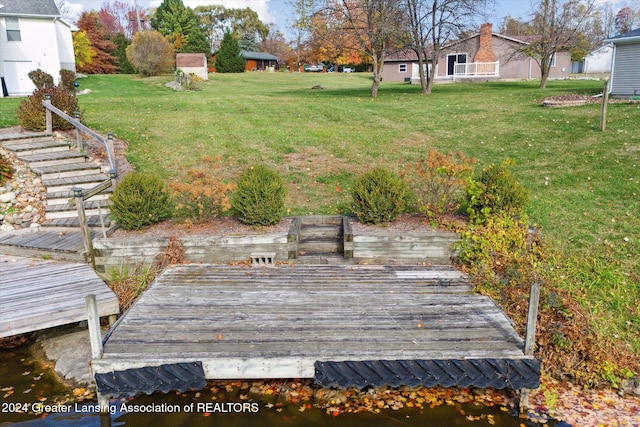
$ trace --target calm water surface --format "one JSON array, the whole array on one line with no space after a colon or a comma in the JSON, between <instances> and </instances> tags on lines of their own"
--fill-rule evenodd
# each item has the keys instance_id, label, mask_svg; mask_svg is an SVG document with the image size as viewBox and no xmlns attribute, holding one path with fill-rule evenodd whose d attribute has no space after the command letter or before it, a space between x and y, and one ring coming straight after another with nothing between
<instances>
[{"instance_id":1,"label":"calm water surface","mask_svg":"<svg viewBox=\"0 0 640 427\"><path fill-rule=\"evenodd\" d=\"M158 427L193 426L258 427L265 426L329 426L333 427L396 426L422 426L427 427L472 426L533 427L542 425L516 416L497 407L468 404L443 405L432 409L407 408L399 410L382 410L379 414L369 413L347 414L331 416L324 410L313 408L300 411L300 405L286 404L280 408L258 400L240 400L237 392L218 394L214 401L211 391L146 395L127 401L113 401L108 415L95 414L96 404L90 401L75 403L56 404L62 399L73 397L74 391L59 383L50 367L34 360L27 346L11 350L0 350L0 389L2 410L0 414L0 426L149 426ZM148 409L155 405L162 405L166 408L175 409L173 413L161 412L139 413L123 412L123 403L138 410ZM52 405L58 408L68 408L70 412L51 414L45 417L32 411L41 405ZM560 427L568 424L550 422L545 425ZM31 413L19 413L24 408L29 409ZM76 389L76 393L83 391Z\"/></svg>"}]
</instances>

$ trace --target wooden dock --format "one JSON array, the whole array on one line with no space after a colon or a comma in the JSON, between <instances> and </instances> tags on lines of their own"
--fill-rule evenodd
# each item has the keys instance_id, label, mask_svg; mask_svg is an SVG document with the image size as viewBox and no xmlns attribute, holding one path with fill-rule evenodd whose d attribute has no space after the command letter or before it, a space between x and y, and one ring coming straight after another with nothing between
<instances>
[{"instance_id":1,"label":"wooden dock","mask_svg":"<svg viewBox=\"0 0 640 427\"><path fill-rule=\"evenodd\" d=\"M62 325L69 324L87 319L87 312L85 306L85 295L95 294L98 302L98 309L100 317L119 314L119 307L117 297L89 266L83 264L38 260L5 255L0 255L0 337L6 337Z\"/></svg>"},{"instance_id":2,"label":"wooden dock","mask_svg":"<svg viewBox=\"0 0 640 427\"><path fill-rule=\"evenodd\" d=\"M498 378L503 385L522 389L522 384L535 385L539 380L539 361L523 354L523 342L507 317L490 298L473 293L464 275L451 267L284 265L273 268L234 267L223 265L182 265L165 271L118 322L104 341L103 357L92 362L100 393L113 396L153 390L154 374L166 388L164 367L190 370L209 379L322 378L325 385L354 385L428 382L446 385L481 385ZM434 363L440 369L450 370L453 380L422 372ZM371 374L367 374L376 363L386 365Z\"/></svg>"}]
</instances>

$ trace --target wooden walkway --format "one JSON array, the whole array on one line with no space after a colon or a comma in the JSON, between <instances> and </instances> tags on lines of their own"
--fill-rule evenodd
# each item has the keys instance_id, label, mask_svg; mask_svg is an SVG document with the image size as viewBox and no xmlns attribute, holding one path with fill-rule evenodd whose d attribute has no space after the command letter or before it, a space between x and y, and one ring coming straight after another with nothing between
<instances>
[{"instance_id":1,"label":"wooden walkway","mask_svg":"<svg viewBox=\"0 0 640 427\"><path fill-rule=\"evenodd\" d=\"M82 264L37 260L4 255L0 255L0 338L72 323L87 319L85 304L85 295L95 294L98 302L98 309L100 317L119 314L119 307L117 297L89 266Z\"/></svg>"},{"instance_id":2,"label":"wooden walkway","mask_svg":"<svg viewBox=\"0 0 640 427\"><path fill-rule=\"evenodd\" d=\"M523 341L516 333L510 321L490 298L474 293L462 273L450 267L330 266L285 265L272 268L254 268L217 265L183 265L165 271L118 322L105 342L103 357L91 363L98 378L102 373L111 383L110 393L119 389L116 372L192 362L200 363L207 379L315 378L317 362L497 359L532 359L523 354ZM138 373L133 376L122 375L129 385L151 373Z\"/></svg>"}]
</instances>

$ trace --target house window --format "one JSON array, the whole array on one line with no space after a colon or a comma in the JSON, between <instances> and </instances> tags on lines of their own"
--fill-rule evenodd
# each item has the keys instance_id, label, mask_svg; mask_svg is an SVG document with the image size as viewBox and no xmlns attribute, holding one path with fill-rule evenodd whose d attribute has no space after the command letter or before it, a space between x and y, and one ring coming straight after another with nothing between
<instances>
[{"instance_id":1,"label":"house window","mask_svg":"<svg viewBox=\"0 0 640 427\"><path fill-rule=\"evenodd\" d=\"M556 66L556 53L554 52L551 57L551 65L549 66L554 67Z\"/></svg>"},{"instance_id":2,"label":"house window","mask_svg":"<svg viewBox=\"0 0 640 427\"><path fill-rule=\"evenodd\" d=\"M399 73L406 73L407 71L407 64L399 64Z\"/></svg>"},{"instance_id":3,"label":"house window","mask_svg":"<svg viewBox=\"0 0 640 427\"><path fill-rule=\"evenodd\" d=\"M6 30L7 34L7 41L21 41L21 38L18 17L5 17Z\"/></svg>"},{"instance_id":4,"label":"house window","mask_svg":"<svg viewBox=\"0 0 640 427\"><path fill-rule=\"evenodd\" d=\"M447 75L455 75L455 64L463 64L467 63L467 53L458 53L456 54L451 54L447 55Z\"/></svg>"}]
</instances>

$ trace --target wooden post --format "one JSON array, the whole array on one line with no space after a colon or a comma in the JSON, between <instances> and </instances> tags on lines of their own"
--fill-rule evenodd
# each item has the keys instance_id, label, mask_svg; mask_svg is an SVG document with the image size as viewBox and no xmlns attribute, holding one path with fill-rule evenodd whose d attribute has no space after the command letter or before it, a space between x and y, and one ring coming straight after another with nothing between
<instances>
[{"instance_id":1,"label":"wooden post","mask_svg":"<svg viewBox=\"0 0 640 427\"><path fill-rule=\"evenodd\" d=\"M78 214L79 223L83 240L85 252L89 258L89 260L93 268L95 269L95 257L92 243L89 229L88 227L84 205L83 189L75 186L72 190L74 194L75 202Z\"/></svg>"},{"instance_id":2,"label":"wooden post","mask_svg":"<svg viewBox=\"0 0 640 427\"><path fill-rule=\"evenodd\" d=\"M52 112L47 108L45 108L46 120L46 132L48 133L52 133L53 129L52 118ZM51 95L47 94L46 93L44 102L50 105L51 105Z\"/></svg>"},{"instance_id":3,"label":"wooden post","mask_svg":"<svg viewBox=\"0 0 640 427\"><path fill-rule=\"evenodd\" d=\"M96 360L101 358L103 354L102 336L100 328L100 320L96 298L95 294L90 294L85 297L85 302L87 313L87 320L89 332L92 356L92 360ZM101 414L109 414L109 400L107 396L103 396L98 390L97 395L98 404ZM104 421L101 415L101 426Z\"/></svg>"},{"instance_id":4,"label":"wooden post","mask_svg":"<svg viewBox=\"0 0 640 427\"><path fill-rule=\"evenodd\" d=\"M537 282L531 283L526 332L525 337L524 352L525 356L533 356L534 352L536 327L540 292L540 286ZM519 407L520 413L526 413L529 403L530 389L522 389L518 391L520 392Z\"/></svg>"},{"instance_id":5,"label":"wooden post","mask_svg":"<svg viewBox=\"0 0 640 427\"><path fill-rule=\"evenodd\" d=\"M83 145L82 133L78 127L75 128L76 132L76 142L78 150L80 151L84 150ZM73 115L76 120L80 121L80 117L81 113L78 111L74 111Z\"/></svg>"},{"instance_id":6,"label":"wooden post","mask_svg":"<svg viewBox=\"0 0 640 427\"><path fill-rule=\"evenodd\" d=\"M90 294L85 297L85 303L86 303L88 327L89 331L92 355L92 360L100 359L103 354L102 338L100 328L100 320L98 312L98 308L95 294Z\"/></svg>"},{"instance_id":7,"label":"wooden post","mask_svg":"<svg viewBox=\"0 0 640 427\"><path fill-rule=\"evenodd\" d=\"M107 135L107 148L112 155L115 156L114 145L114 133L112 132L108 132ZM115 159L114 162L115 164Z\"/></svg>"},{"instance_id":8,"label":"wooden post","mask_svg":"<svg viewBox=\"0 0 640 427\"><path fill-rule=\"evenodd\" d=\"M609 92L608 87L609 79L603 79L604 84L602 102L601 108L600 121L600 127L601 131L605 131L606 127L606 122L607 108Z\"/></svg>"},{"instance_id":9,"label":"wooden post","mask_svg":"<svg viewBox=\"0 0 640 427\"><path fill-rule=\"evenodd\" d=\"M527 325L526 329L524 353L527 356L533 356L534 353L535 337L540 291L540 286L537 282L531 283Z\"/></svg>"}]
</instances>

